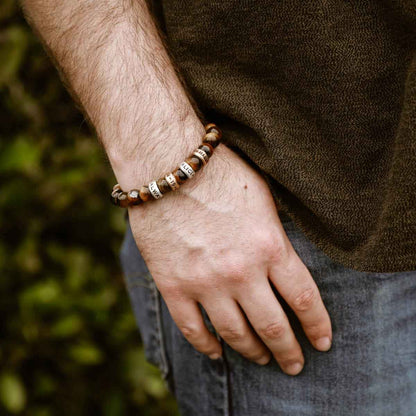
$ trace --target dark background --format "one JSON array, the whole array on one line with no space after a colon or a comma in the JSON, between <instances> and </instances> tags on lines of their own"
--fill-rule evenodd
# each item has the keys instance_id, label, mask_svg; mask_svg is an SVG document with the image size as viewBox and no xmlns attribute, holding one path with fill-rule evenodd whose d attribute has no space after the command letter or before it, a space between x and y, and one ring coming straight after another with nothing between
<instances>
[{"instance_id":1,"label":"dark background","mask_svg":"<svg viewBox=\"0 0 416 416\"><path fill-rule=\"evenodd\" d=\"M36 416L73 415L177 415L174 401L167 391L157 369L146 362L119 265L118 252L125 227L122 210L111 205L108 194L115 180L105 154L67 93L40 43L24 20L16 2L12 0L0 0L0 245L0 413Z\"/></svg>"}]
</instances>

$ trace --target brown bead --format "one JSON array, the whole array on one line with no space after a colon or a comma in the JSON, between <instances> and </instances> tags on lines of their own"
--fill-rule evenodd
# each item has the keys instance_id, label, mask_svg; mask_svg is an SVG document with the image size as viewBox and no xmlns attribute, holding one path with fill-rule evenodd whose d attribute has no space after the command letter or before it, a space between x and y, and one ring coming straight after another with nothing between
<instances>
[{"instance_id":1,"label":"brown bead","mask_svg":"<svg viewBox=\"0 0 416 416\"><path fill-rule=\"evenodd\" d=\"M223 138L222 137L222 132L215 124L211 123L212 124L209 124L205 127L206 133L214 133L217 137L219 139Z\"/></svg>"},{"instance_id":2,"label":"brown bead","mask_svg":"<svg viewBox=\"0 0 416 416\"><path fill-rule=\"evenodd\" d=\"M156 183L161 193L164 194L172 190L165 178L159 178Z\"/></svg>"},{"instance_id":3,"label":"brown bead","mask_svg":"<svg viewBox=\"0 0 416 416\"><path fill-rule=\"evenodd\" d=\"M115 186L114 184L113 191L119 190L122 191L120 184L116 184Z\"/></svg>"},{"instance_id":4,"label":"brown bead","mask_svg":"<svg viewBox=\"0 0 416 416\"><path fill-rule=\"evenodd\" d=\"M119 205L119 202L117 197L113 197L112 194L110 198L112 203L117 206Z\"/></svg>"},{"instance_id":5,"label":"brown bead","mask_svg":"<svg viewBox=\"0 0 416 416\"><path fill-rule=\"evenodd\" d=\"M199 146L198 148L204 151L207 155L209 157L213 154L214 150L212 146L208 143L207 143Z\"/></svg>"},{"instance_id":6,"label":"brown bead","mask_svg":"<svg viewBox=\"0 0 416 416\"><path fill-rule=\"evenodd\" d=\"M188 157L190 158L185 159L185 162L189 164L195 172L201 169L203 165L203 162L199 158L195 156Z\"/></svg>"},{"instance_id":7,"label":"brown bead","mask_svg":"<svg viewBox=\"0 0 416 416\"><path fill-rule=\"evenodd\" d=\"M177 168L173 173L173 174L175 178L179 185L185 182L188 178L184 172L181 169Z\"/></svg>"},{"instance_id":8,"label":"brown bead","mask_svg":"<svg viewBox=\"0 0 416 416\"><path fill-rule=\"evenodd\" d=\"M210 123L204 126L206 132L208 132L209 129L217 126L213 123Z\"/></svg>"},{"instance_id":9,"label":"brown bead","mask_svg":"<svg viewBox=\"0 0 416 416\"><path fill-rule=\"evenodd\" d=\"M129 205L129 201L127 197L127 193L126 192L122 192L118 194L118 204L119 206L124 208L128 206Z\"/></svg>"},{"instance_id":10,"label":"brown bead","mask_svg":"<svg viewBox=\"0 0 416 416\"><path fill-rule=\"evenodd\" d=\"M146 186L142 186L139 191L139 195L141 200L144 202L148 201L149 200L153 200L154 198L149 190L150 189Z\"/></svg>"},{"instance_id":11,"label":"brown bead","mask_svg":"<svg viewBox=\"0 0 416 416\"><path fill-rule=\"evenodd\" d=\"M140 191L136 189L131 189L127 194L127 199L128 199L130 204L135 206L140 204L143 202L140 198Z\"/></svg>"},{"instance_id":12,"label":"brown bead","mask_svg":"<svg viewBox=\"0 0 416 416\"><path fill-rule=\"evenodd\" d=\"M216 148L220 142L220 140L216 134L212 133L208 133L204 136L203 140L203 144L208 143L214 148Z\"/></svg>"}]
</instances>

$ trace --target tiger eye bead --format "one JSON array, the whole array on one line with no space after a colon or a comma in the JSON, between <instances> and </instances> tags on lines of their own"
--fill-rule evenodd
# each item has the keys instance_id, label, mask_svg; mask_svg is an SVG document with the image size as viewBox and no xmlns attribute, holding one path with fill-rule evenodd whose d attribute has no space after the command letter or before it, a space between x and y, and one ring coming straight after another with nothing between
<instances>
[{"instance_id":1,"label":"tiger eye bead","mask_svg":"<svg viewBox=\"0 0 416 416\"><path fill-rule=\"evenodd\" d=\"M127 197L127 193L125 192L121 192L120 194L119 192L117 199L118 197L118 204L119 206L124 208L128 206L129 205L129 201Z\"/></svg>"},{"instance_id":2,"label":"tiger eye bead","mask_svg":"<svg viewBox=\"0 0 416 416\"><path fill-rule=\"evenodd\" d=\"M219 137L215 134L211 132L206 134L203 139L203 144L207 143L211 145L214 148L216 148L220 142L220 141Z\"/></svg>"},{"instance_id":3,"label":"tiger eye bead","mask_svg":"<svg viewBox=\"0 0 416 416\"><path fill-rule=\"evenodd\" d=\"M214 133L217 137L219 139L223 138L222 137L222 132L215 124L211 123L205 127L206 134L207 133Z\"/></svg>"},{"instance_id":4,"label":"tiger eye bead","mask_svg":"<svg viewBox=\"0 0 416 416\"><path fill-rule=\"evenodd\" d=\"M188 163L195 172L201 169L203 165L203 164L202 160L195 156L192 156L184 160L186 161L184 162Z\"/></svg>"},{"instance_id":5,"label":"tiger eye bead","mask_svg":"<svg viewBox=\"0 0 416 416\"><path fill-rule=\"evenodd\" d=\"M139 191L139 196L142 201L145 202L149 200L153 200L154 199L150 191L147 186L142 186Z\"/></svg>"},{"instance_id":6,"label":"tiger eye bead","mask_svg":"<svg viewBox=\"0 0 416 416\"><path fill-rule=\"evenodd\" d=\"M128 199L130 204L135 206L141 204L143 201L140 199L139 190L135 189L131 190L127 193L127 199Z\"/></svg>"},{"instance_id":7,"label":"tiger eye bead","mask_svg":"<svg viewBox=\"0 0 416 416\"><path fill-rule=\"evenodd\" d=\"M175 178L179 185L185 182L188 178L184 172L181 169L177 168L173 173L173 174Z\"/></svg>"},{"instance_id":8,"label":"tiger eye bead","mask_svg":"<svg viewBox=\"0 0 416 416\"><path fill-rule=\"evenodd\" d=\"M157 185L160 191L164 194L172 190L165 178L161 178L157 181Z\"/></svg>"},{"instance_id":9,"label":"tiger eye bead","mask_svg":"<svg viewBox=\"0 0 416 416\"><path fill-rule=\"evenodd\" d=\"M199 146L198 149L200 149L204 151L207 155L209 158L212 155L214 150L212 146L208 143L207 143Z\"/></svg>"}]
</instances>

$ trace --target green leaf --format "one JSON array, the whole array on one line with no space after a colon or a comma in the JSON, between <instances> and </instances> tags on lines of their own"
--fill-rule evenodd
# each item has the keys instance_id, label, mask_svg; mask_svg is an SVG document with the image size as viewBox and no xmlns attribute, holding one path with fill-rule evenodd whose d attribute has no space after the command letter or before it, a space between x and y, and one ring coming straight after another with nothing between
<instances>
[{"instance_id":1,"label":"green leaf","mask_svg":"<svg viewBox=\"0 0 416 416\"><path fill-rule=\"evenodd\" d=\"M87 365L95 365L101 363L103 360L103 353L95 346L91 344L86 343L71 347L69 353L72 359L79 363Z\"/></svg>"},{"instance_id":2,"label":"green leaf","mask_svg":"<svg viewBox=\"0 0 416 416\"><path fill-rule=\"evenodd\" d=\"M60 297L61 289L57 281L53 280L49 280L45 281L42 281L34 285L30 286L21 294L20 299L21 303L24 308L36 306L49 305L55 304L59 301Z\"/></svg>"},{"instance_id":3,"label":"green leaf","mask_svg":"<svg viewBox=\"0 0 416 416\"><path fill-rule=\"evenodd\" d=\"M0 62L2 63L0 66L0 88L3 84L7 84L17 73L20 67L27 48L27 31L22 27L16 26L12 26L2 33L2 37L6 40L0 47Z\"/></svg>"},{"instance_id":4,"label":"green leaf","mask_svg":"<svg viewBox=\"0 0 416 416\"><path fill-rule=\"evenodd\" d=\"M0 154L0 172L4 173L16 171L24 173L35 173L38 171L40 163L41 153L40 147L35 145L29 138L23 135L17 137L4 148Z\"/></svg>"},{"instance_id":5,"label":"green leaf","mask_svg":"<svg viewBox=\"0 0 416 416\"><path fill-rule=\"evenodd\" d=\"M0 377L0 400L3 406L10 412L15 414L21 412L25 408L26 402L26 395L25 388L19 377L15 374L11 373L3 373Z\"/></svg>"},{"instance_id":6,"label":"green leaf","mask_svg":"<svg viewBox=\"0 0 416 416\"><path fill-rule=\"evenodd\" d=\"M64 317L57 322L51 329L51 336L58 338L62 338L69 337L76 334L82 329L83 323L80 317L76 315L70 315Z\"/></svg>"}]
</instances>

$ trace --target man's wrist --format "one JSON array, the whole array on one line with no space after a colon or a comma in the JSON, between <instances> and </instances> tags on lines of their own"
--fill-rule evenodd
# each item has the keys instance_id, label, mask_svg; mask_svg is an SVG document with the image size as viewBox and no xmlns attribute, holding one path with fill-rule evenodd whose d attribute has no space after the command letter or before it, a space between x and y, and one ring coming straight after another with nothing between
<instances>
[{"instance_id":1,"label":"man's wrist","mask_svg":"<svg viewBox=\"0 0 416 416\"><path fill-rule=\"evenodd\" d=\"M179 122L162 123L151 131L147 132L141 130L138 134L139 137L132 138L124 143L123 148L113 145L107 152L108 157L117 180L123 189L137 189L173 170L193 151L201 144L205 132L204 127L200 120L195 115ZM129 149L126 153L126 144Z\"/></svg>"}]
</instances>

